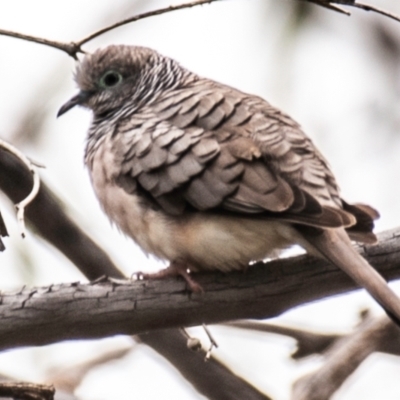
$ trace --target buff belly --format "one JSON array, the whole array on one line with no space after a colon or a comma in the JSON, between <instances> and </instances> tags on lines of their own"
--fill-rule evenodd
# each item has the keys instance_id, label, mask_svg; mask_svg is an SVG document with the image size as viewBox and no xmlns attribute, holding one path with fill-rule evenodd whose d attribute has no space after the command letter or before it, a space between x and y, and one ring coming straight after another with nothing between
<instances>
[{"instance_id":1,"label":"buff belly","mask_svg":"<svg viewBox=\"0 0 400 400\"><path fill-rule=\"evenodd\" d=\"M138 196L128 194L120 187L102 187L100 191L95 190L104 210L109 217L124 233L132 238L147 254L151 254L162 260L186 262L193 271L204 270L216 270L227 271L245 268L250 261L261 260L269 256L276 255L277 251L288 247L296 242L294 229L290 225L274 221L250 219L217 215L209 213L192 213L177 217L170 216L159 210L155 210L146 206Z\"/></svg>"},{"instance_id":2,"label":"buff belly","mask_svg":"<svg viewBox=\"0 0 400 400\"><path fill-rule=\"evenodd\" d=\"M142 249L145 253L154 255L161 260L186 262L192 271L205 270L216 270L226 271L242 269L246 267L250 261L257 261L276 254L280 250L298 242L296 232L289 224L276 221L214 214L206 212L192 212L177 216L168 215L161 210L157 210L136 194L130 194L116 184L112 176L113 159L106 159L111 152L104 151L105 147L101 146L94 157L89 169L93 187L103 209L108 216L123 232L134 240Z\"/></svg>"}]
</instances>

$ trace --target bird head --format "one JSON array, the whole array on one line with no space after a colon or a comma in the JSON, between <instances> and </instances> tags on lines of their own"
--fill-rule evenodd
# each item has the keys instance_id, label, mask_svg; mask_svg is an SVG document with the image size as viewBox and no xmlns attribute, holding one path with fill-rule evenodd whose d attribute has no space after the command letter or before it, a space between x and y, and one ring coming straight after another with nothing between
<instances>
[{"instance_id":1,"label":"bird head","mask_svg":"<svg viewBox=\"0 0 400 400\"><path fill-rule=\"evenodd\" d=\"M88 55L79 63L75 75L75 79L80 91L59 109L57 116L61 116L75 106L79 105L91 109L96 117L107 117L115 112L123 112L127 106L132 111L139 105L150 101L159 93L177 82L175 75L182 69L175 61L161 55L152 49L136 46L112 45Z\"/></svg>"}]
</instances>

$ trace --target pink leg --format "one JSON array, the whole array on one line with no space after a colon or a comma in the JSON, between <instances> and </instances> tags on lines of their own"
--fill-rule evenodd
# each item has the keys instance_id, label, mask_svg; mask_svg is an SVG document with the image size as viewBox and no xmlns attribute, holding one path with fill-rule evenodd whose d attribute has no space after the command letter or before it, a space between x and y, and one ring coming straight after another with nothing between
<instances>
[{"instance_id":1,"label":"pink leg","mask_svg":"<svg viewBox=\"0 0 400 400\"><path fill-rule=\"evenodd\" d=\"M185 264L177 262L172 262L168 267L155 273L138 273L144 279L162 279L173 276L181 276L186 281L190 288L192 292L200 293L204 291L202 287L191 277L187 270L189 268Z\"/></svg>"}]
</instances>

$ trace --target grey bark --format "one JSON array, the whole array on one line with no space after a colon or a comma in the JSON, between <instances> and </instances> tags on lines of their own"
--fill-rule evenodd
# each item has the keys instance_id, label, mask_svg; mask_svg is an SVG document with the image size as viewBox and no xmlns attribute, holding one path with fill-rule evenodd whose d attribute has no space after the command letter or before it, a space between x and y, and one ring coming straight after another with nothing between
<instances>
[{"instance_id":1,"label":"grey bark","mask_svg":"<svg viewBox=\"0 0 400 400\"><path fill-rule=\"evenodd\" d=\"M60 340L97 338L118 334L135 334L167 328L208 324L243 318L267 318L276 316L296 306L332 295L356 289L356 284L339 269L309 256L301 256L252 266L246 273L240 272L226 274L218 273L195 274L196 279L204 289L205 293L195 294L187 290L185 282L176 278L147 281L102 281L89 284L74 283L34 289L23 289L18 294L2 294L0 309L0 350L16 346L49 344ZM381 234L381 244L367 248L362 254L388 279L400 277L399 242L400 229Z\"/></svg>"}]
</instances>

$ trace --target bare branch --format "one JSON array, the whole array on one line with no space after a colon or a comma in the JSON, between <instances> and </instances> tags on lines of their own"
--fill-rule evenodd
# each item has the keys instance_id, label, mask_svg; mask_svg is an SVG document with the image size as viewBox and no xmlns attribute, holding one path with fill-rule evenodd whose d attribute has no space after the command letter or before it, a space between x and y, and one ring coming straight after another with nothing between
<instances>
[{"instance_id":1,"label":"bare branch","mask_svg":"<svg viewBox=\"0 0 400 400\"><path fill-rule=\"evenodd\" d=\"M55 41L33 36L11 31L0 29L0 35L12 37L44 45L58 49L63 51L67 53L67 54L77 60L77 53L82 53L83 52L79 46L75 42L66 43Z\"/></svg>"},{"instance_id":2,"label":"bare branch","mask_svg":"<svg viewBox=\"0 0 400 400\"><path fill-rule=\"evenodd\" d=\"M337 12L350 16L352 14L351 13L340 7L333 4L332 5L333 1L332 2L324 0L303 0L320 6Z\"/></svg>"},{"instance_id":3,"label":"bare branch","mask_svg":"<svg viewBox=\"0 0 400 400\"><path fill-rule=\"evenodd\" d=\"M8 383L0 383L0 397L4 397L16 399L21 400L53 400L54 398L55 390L53 386L34 384L30 383L18 382L14 382Z\"/></svg>"},{"instance_id":4,"label":"bare branch","mask_svg":"<svg viewBox=\"0 0 400 400\"><path fill-rule=\"evenodd\" d=\"M297 342L297 349L291 356L295 359L299 359L317 353L322 353L337 340L343 336L338 334L325 334L312 332L310 331L262 322L252 321L236 321L225 323L225 325L241 329L253 330L287 336L294 338Z\"/></svg>"},{"instance_id":5,"label":"bare branch","mask_svg":"<svg viewBox=\"0 0 400 400\"><path fill-rule=\"evenodd\" d=\"M25 208L34 200L38 193L40 188L40 178L37 170L34 165L25 155L12 145L1 139L0 140L0 148L4 149L15 156L22 161L32 174L33 178L33 185L31 190L29 194L21 201L15 205L17 212L17 219L21 227L21 236L24 238L26 234L25 221L24 216Z\"/></svg>"},{"instance_id":6,"label":"bare branch","mask_svg":"<svg viewBox=\"0 0 400 400\"><path fill-rule=\"evenodd\" d=\"M344 337L336 342L330 349L326 355L326 360L322 367L316 372L300 378L294 385L292 399L295 400L329 400L331 397L344 382L371 353L379 351L390 352L398 355L400 348L400 341L399 328L390 320L385 316L377 319L369 318L361 324L353 334Z\"/></svg>"},{"instance_id":7,"label":"bare branch","mask_svg":"<svg viewBox=\"0 0 400 400\"><path fill-rule=\"evenodd\" d=\"M188 292L185 282L177 278L149 281L129 281L118 283L104 279L91 284L64 284L44 288L24 289L15 294L3 294L0 309L0 349L25 345L41 345L63 340L96 338L118 334L135 334L157 329L217 323L234 319L251 318L259 319L276 316L296 306L328 296L356 289L357 285L340 270L320 260L307 255L257 264L249 269L244 276L243 272L225 273L196 273L196 279L205 291L204 295ZM387 278L400 278L400 229L381 234L381 244L367 247L363 255ZM65 311L60 315L59 309Z\"/></svg>"},{"instance_id":8,"label":"bare branch","mask_svg":"<svg viewBox=\"0 0 400 400\"><path fill-rule=\"evenodd\" d=\"M394 14L374 6L358 2L353 3L355 4L348 4L351 6L362 9L366 11L372 11L374 12L385 16L396 21L400 22L400 17Z\"/></svg>"},{"instance_id":9,"label":"bare branch","mask_svg":"<svg viewBox=\"0 0 400 400\"><path fill-rule=\"evenodd\" d=\"M303 0L327 8L349 15L351 14L342 8L335 5L336 4L340 4L346 6L358 8L367 11L371 11L377 13L394 20L400 22L400 17L395 14L374 6L367 4L358 2L354 0Z\"/></svg>"},{"instance_id":10,"label":"bare branch","mask_svg":"<svg viewBox=\"0 0 400 400\"><path fill-rule=\"evenodd\" d=\"M118 22L93 33L77 42L77 46L81 46L99 36L116 28L136 21L154 16L160 15L174 11L190 8L201 5L210 4L217 1L223 1L221 0L199 0L188 3L181 4L179 5L166 7L151 11L139 14L134 16Z\"/></svg>"},{"instance_id":11,"label":"bare branch","mask_svg":"<svg viewBox=\"0 0 400 400\"><path fill-rule=\"evenodd\" d=\"M134 16L123 20L101 29L76 42L69 42L69 43L54 41L42 38L11 31L0 29L0 35L12 37L48 46L63 51L76 60L78 53L86 53L81 49L82 45L105 33L124 25L154 16L160 15L174 11L190 8L201 5L210 4L221 0L198 0L192 2L166 7L143 13ZM350 13L335 4L341 4L347 6L359 8L368 11L372 11L380 14L400 22L400 17L394 14L374 6L362 3L358 3L353 0L296 0L299 1L306 1L350 16Z\"/></svg>"},{"instance_id":12,"label":"bare branch","mask_svg":"<svg viewBox=\"0 0 400 400\"><path fill-rule=\"evenodd\" d=\"M171 6L136 15L127 19L118 22L93 33L77 42L69 42L69 43L54 41L42 38L11 31L0 29L0 35L12 37L44 45L63 51L76 60L78 53L86 53L81 49L82 45L99 36L118 27L143 19L162 14L183 9L195 7L195 6L209 4L220 0L198 0L188 3L186 3L175 6Z\"/></svg>"}]
</instances>

